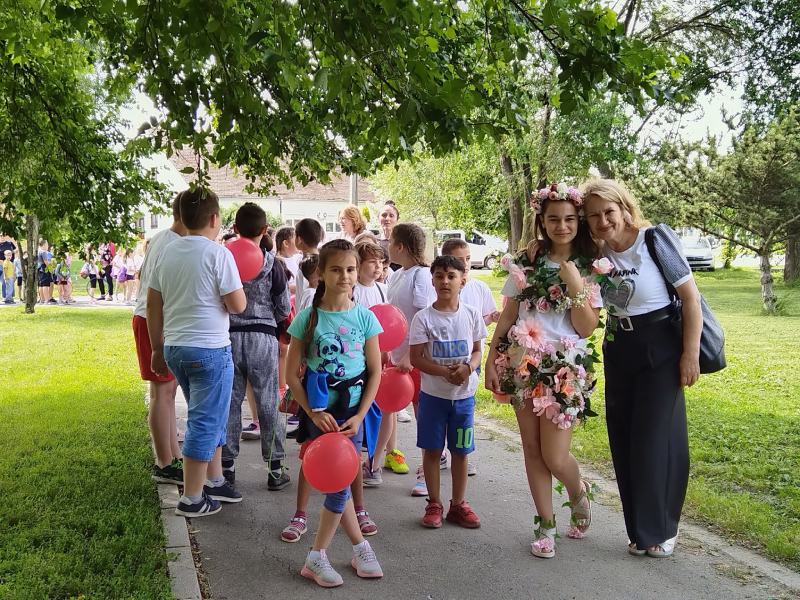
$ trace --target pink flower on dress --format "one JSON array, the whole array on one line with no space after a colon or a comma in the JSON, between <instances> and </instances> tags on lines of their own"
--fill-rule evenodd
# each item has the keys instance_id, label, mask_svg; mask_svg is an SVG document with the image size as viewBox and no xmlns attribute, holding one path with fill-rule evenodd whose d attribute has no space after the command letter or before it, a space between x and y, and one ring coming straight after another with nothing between
<instances>
[{"instance_id":1,"label":"pink flower on dress","mask_svg":"<svg viewBox=\"0 0 800 600\"><path fill-rule=\"evenodd\" d=\"M512 263L513 259L513 255L506 253L508 254L503 255L501 259L500 260L500 264L502 268L508 271L509 267Z\"/></svg>"},{"instance_id":2,"label":"pink flower on dress","mask_svg":"<svg viewBox=\"0 0 800 600\"><path fill-rule=\"evenodd\" d=\"M576 345L576 339L573 337L567 337L565 336L559 339L565 350L573 349Z\"/></svg>"},{"instance_id":3,"label":"pink flower on dress","mask_svg":"<svg viewBox=\"0 0 800 600\"><path fill-rule=\"evenodd\" d=\"M556 301L564 297L564 293L562 287L559 285L552 285L547 289L550 299Z\"/></svg>"},{"instance_id":4,"label":"pink flower on dress","mask_svg":"<svg viewBox=\"0 0 800 600\"><path fill-rule=\"evenodd\" d=\"M541 313L546 313L550 311L551 306L546 297L540 297L535 304L536 310Z\"/></svg>"},{"instance_id":5,"label":"pink flower on dress","mask_svg":"<svg viewBox=\"0 0 800 600\"><path fill-rule=\"evenodd\" d=\"M594 260L592 264L592 272L601 275L605 275L609 273L615 268L609 259L605 257L598 259Z\"/></svg>"},{"instance_id":6,"label":"pink flower on dress","mask_svg":"<svg viewBox=\"0 0 800 600\"><path fill-rule=\"evenodd\" d=\"M527 281L525 273L523 269L516 265L510 263L509 268L509 273L516 288L521 291L527 287Z\"/></svg>"},{"instance_id":7,"label":"pink flower on dress","mask_svg":"<svg viewBox=\"0 0 800 600\"><path fill-rule=\"evenodd\" d=\"M516 325L511 328L510 333L520 346L527 349L536 350L540 348L543 342L541 329L535 319L530 318L519 321Z\"/></svg>"},{"instance_id":8,"label":"pink flower on dress","mask_svg":"<svg viewBox=\"0 0 800 600\"><path fill-rule=\"evenodd\" d=\"M498 353L495 360L495 365L500 368L508 368L510 365L510 357L506 354L502 353Z\"/></svg>"},{"instance_id":9,"label":"pink flower on dress","mask_svg":"<svg viewBox=\"0 0 800 600\"><path fill-rule=\"evenodd\" d=\"M522 357L522 359L516 370L516 374L521 380L526 381L529 379L530 375L529 366L539 367L539 361L538 356L534 356L527 354Z\"/></svg>"}]
</instances>

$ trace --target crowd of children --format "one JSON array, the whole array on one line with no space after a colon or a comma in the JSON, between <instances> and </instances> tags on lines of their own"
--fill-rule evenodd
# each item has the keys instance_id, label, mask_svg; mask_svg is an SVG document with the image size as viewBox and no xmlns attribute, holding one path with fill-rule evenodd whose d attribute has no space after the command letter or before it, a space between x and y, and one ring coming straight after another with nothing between
<instances>
[{"instance_id":1,"label":"crowd of children","mask_svg":"<svg viewBox=\"0 0 800 600\"><path fill-rule=\"evenodd\" d=\"M132 321L142 378L150 383L150 424L156 458L153 478L184 485L176 512L189 518L210 515L243 498L235 486L239 439L243 437L241 405L247 396L255 426L248 431L260 440L269 491L279 491L291 482L285 464L287 437L297 439L301 461L310 442L326 432L338 431L350 438L360 456L364 447L368 454L351 486L325 496L314 540L300 574L327 588L343 584L326 554L339 524L353 545L352 566L359 577L378 578L384 574L367 537L378 534L378 526L365 508L364 488L382 485L384 467L401 474L410 470L397 442L396 414L379 412L374 402L384 367L392 366L410 375L415 385L413 400L421 462L411 494L428 498L419 520L424 528L440 528L444 519L466 528L478 528L481 520L467 501L467 481L478 470L468 456L475 450L474 409L488 324L500 323L491 344L485 382L499 397L511 393L503 369L507 365L508 336L521 340L523 324L531 339L536 311L518 295L527 286L512 275L502 293L508 299L501 317L487 285L469 277L469 245L450 239L430 266L425 259L426 234L417 224L395 223L384 245L368 231L323 244L324 228L311 218L269 234L265 212L253 202L242 205L235 216L235 233L262 247L263 265L256 277L242 284L232 255L216 242L220 229L219 201L213 192L199 188L178 194L173 205L174 227L152 239L140 271L142 292ZM544 418L528 385L527 371L516 380L520 397L534 401L517 405L526 465L539 517L531 552L544 558L554 555L555 525L550 495L553 474L564 481L571 499L573 537L582 537L591 522L589 494L569 453L569 433ZM588 302L584 274L575 268L568 219L572 204L551 202L562 223L542 231L548 258L544 266L559 275L573 303L558 315L559 338L538 340L549 347L580 348L597 319L597 297ZM390 302L404 314L409 325L405 340L389 353L382 353L377 342L383 327L369 307ZM311 491L301 466L297 476L296 509L279 538L292 544L308 531L308 503ZM188 422L182 449L176 440L174 398L179 383L188 404ZM452 475L450 502L445 514L440 472L449 467ZM94 271L87 260L86 275L98 277L115 259L106 257ZM127 274L130 258L126 252L119 268ZM539 248L532 246L528 260L539 260ZM280 413L294 406L295 413L289 421Z\"/></svg>"}]
</instances>

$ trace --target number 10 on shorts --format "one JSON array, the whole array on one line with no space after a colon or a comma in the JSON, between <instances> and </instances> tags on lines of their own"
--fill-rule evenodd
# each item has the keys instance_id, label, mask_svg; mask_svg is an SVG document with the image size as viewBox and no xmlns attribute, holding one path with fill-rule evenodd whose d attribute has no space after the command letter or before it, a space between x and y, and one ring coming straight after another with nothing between
<instances>
[{"instance_id":1,"label":"number 10 on shorts","mask_svg":"<svg viewBox=\"0 0 800 600\"><path fill-rule=\"evenodd\" d=\"M473 441L474 432L473 431L473 427L466 428L456 428L457 439L456 448L459 449L468 449L472 447Z\"/></svg>"}]
</instances>

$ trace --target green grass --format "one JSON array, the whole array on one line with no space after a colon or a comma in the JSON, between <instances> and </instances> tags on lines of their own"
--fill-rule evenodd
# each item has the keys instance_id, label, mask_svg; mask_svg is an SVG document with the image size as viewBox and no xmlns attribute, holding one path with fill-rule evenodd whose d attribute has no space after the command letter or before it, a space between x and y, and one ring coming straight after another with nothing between
<instances>
[{"instance_id":1,"label":"green grass","mask_svg":"<svg viewBox=\"0 0 800 600\"><path fill-rule=\"evenodd\" d=\"M776 291L781 300L783 317L768 317L761 314L759 276L755 270L737 269L695 274L699 286L725 328L728 368L719 373L702 376L699 383L686 392L692 467L685 513L719 530L735 541L761 548L766 555L784 562L795 570L800 569L800 378L796 375L800 361L800 289L777 284ZM578 458L607 473L612 472L604 419L603 380L601 376L593 405L601 415L576 431L572 449ZM516 421L510 408L493 402L489 393L484 390L478 394L478 410L516 429ZM502 281L489 275L473 273L489 284L496 294L502 286Z\"/></svg>"},{"instance_id":2,"label":"green grass","mask_svg":"<svg viewBox=\"0 0 800 600\"><path fill-rule=\"evenodd\" d=\"M171 598L157 494L148 469L152 462L143 401L143 386L139 379L130 327L130 313L111 310L83 311L47 307L38 309L35 315L23 315L19 309L0 310L0 335L5 375L0 404L0 592L0 599L50 599Z\"/></svg>"}]
</instances>

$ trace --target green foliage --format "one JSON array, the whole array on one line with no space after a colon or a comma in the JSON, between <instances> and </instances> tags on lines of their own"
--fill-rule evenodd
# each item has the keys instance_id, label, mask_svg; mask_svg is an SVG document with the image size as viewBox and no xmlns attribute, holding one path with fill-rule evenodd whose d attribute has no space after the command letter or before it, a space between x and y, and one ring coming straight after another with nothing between
<instances>
[{"instance_id":1,"label":"green foliage","mask_svg":"<svg viewBox=\"0 0 800 600\"><path fill-rule=\"evenodd\" d=\"M222 224L222 229L228 229L232 230L236 214L239 209L243 205L240 203L231 203L220 206L220 213ZM274 215L268 211L265 211L267 216L267 226L276 229L283 226L283 222L278 215Z\"/></svg>"},{"instance_id":2,"label":"green foliage","mask_svg":"<svg viewBox=\"0 0 800 600\"><path fill-rule=\"evenodd\" d=\"M198 4L87 0L56 3L59 16L79 35L97 41L113 82L140 74L144 89L164 111L164 117L143 132L157 149L173 150L189 146L219 164L238 164L250 177L265 176L264 184L328 180L330 171L340 167L346 172L370 173L379 165L410 157L417 144L437 155L455 149L458 144L526 129L525 100L543 93L567 113L581 100L609 90L636 107L649 97L661 103L686 62L666 45L629 39L613 11L595 1L550 0L546 2L477 0L461 3L432 1L344 0L323 3L227 0ZM545 90L526 85L533 65L543 62L554 65L556 79Z\"/></svg>"},{"instance_id":3,"label":"green foliage","mask_svg":"<svg viewBox=\"0 0 800 600\"><path fill-rule=\"evenodd\" d=\"M119 310L71 310L45 307L36 316L24 315L14 308L0 312L0 328L3 332L4 364L14 378L0 397L0 485L5 500L0 508L0 597L10 600L38 600L44 598L82 598L92 600L149 598L154 600L171 598L158 497L148 469L152 463L143 397L145 389L140 380L130 334L130 314ZM110 363L116 366L109 384L98 387L98 377ZM53 360L53 340L58 340L57 360Z\"/></svg>"}]
</instances>

